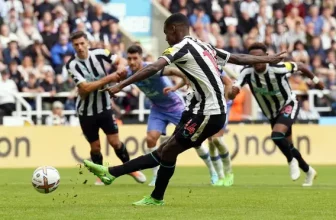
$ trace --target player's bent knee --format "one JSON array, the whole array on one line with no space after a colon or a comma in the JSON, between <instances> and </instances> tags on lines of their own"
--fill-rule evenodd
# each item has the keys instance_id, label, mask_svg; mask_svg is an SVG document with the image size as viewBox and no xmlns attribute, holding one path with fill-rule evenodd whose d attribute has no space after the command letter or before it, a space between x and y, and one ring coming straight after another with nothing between
<instances>
[{"instance_id":1,"label":"player's bent knee","mask_svg":"<svg viewBox=\"0 0 336 220\"><path fill-rule=\"evenodd\" d=\"M154 137L150 135L147 135L146 140L148 148L150 148L155 147L157 142L157 138Z\"/></svg>"},{"instance_id":2,"label":"player's bent knee","mask_svg":"<svg viewBox=\"0 0 336 220\"><path fill-rule=\"evenodd\" d=\"M118 149L121 145L120 142L119 137L115 135L109 135L111 136L107 136L109 144L114 148Z\"/></svg>"},{"instance_id":3,"label":"player's bent knee","mask_svg":"<svg viewBox=\"0 0 336 220\"><path fill-rule=\"evenodd\" d=\"M276 142L278 140L284 139L285 138L285 134L281 132L273 131L272 130L271 137L274 142Z\"/></svg>"}]
</instances>

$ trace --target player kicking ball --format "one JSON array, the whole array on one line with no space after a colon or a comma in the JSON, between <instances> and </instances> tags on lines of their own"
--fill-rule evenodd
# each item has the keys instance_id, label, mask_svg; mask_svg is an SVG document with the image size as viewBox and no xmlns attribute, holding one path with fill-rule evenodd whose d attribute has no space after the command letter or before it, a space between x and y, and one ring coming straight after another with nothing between
<instances>
[{"instance_id":1,"label":"player kicking ball","mask_svg":"<svg viewBox=\"0 0 336 220\"><path fill-rule=\"evenodd\" d=\"M147 79L136 83L135 84L149 99L152 103L151 111L148 120L147 135L146 139L147 143L147 153L151 153L158 149L157 142L161 135L166 135L166 129L169 123L176 125L178 124L182 116L185 106L183 98L178 92L173 91L164 93L164 89L173 85L171 81L167 76L176 76L182 78L183 85L189 84L189 82L183 73L176 68L168 68L166 67ZM150 64L142 61L142 47L135 45L132 46L127 49L127 60L128 64L127 71L127 76L121 77L122 80L131 76L135 73ZM209 170L211 178L211 182L214 183L218 180L216 173L211 161L208 149L203 146L196 149L199 156L203 159ZM156 179L159 166L153 168L153 177L148 186L155 186Z\"/></svg>"},{"instance_id":2,"label":"player kicking ball","mask_svg":"<svg viewBox=\"0 0 336 220\"><path fill-rule=\"evenodd\" d=\"M109 185L117 178L130 172L152 168L160 165L154 189L150 196L147 196L141 200L132 204L139 206L156 205L160 206L165 204L163 198L169 182L174 173L176 161L179 154L191 148L200 146L206 139L217 133L223 128L226 118L226 101L224 97L224 88L217 65L217 60L220 56L222 65L228 62L236 64L246 65L264 62L278 63L282 60L284 55L282 53L272 56L263 56L239 55L231 54L221 49L215 48L208 44L189 36L189 21L187 17L179 12L168 17L164 25L164 31L167 41L171 47L167 49L159 59L153 63L147 66L120 83L108 89L109 93L113 95L119 92L125 87L131 84L147 79L168 65L174 63L183 74L187 77L191 84L192 90L188 95L186 108L182 115L180 122L176 127L173 135L156 150L149 154L141 156L119 166L109 167L109 168L96 164L84 159L84 163L88 170L100 178L105 184Z\"/></svg>"},{"instance_id":3,"label":"player kicking ball","mask_svg":"<svg viewBox=\"0 0 336 220\"><path fill-rule=\"evenodd\" d=\"M219 69L221 73L221 79L224 85L224 92L226 96L227 104L227 118L224 127L217 133L208 139L208 148L203 142L200 148L204 153L204 149L209 149L209 153L206 154L208 158L210 155L212 165L215 170L215 175L209 167L211 175L211 184L215 186L232 186L234 182L234 175L232 171L232 167L231 160L228 148L224 141L223 137L226 127L228 123L228 115L232 102L228 96L232 88L232 83L231 79L227 76L225 71L219 65ZM166 87L164 90L165 94L168 94L168 92L174 92L186 85L183 80L180 83L172 87ZM200 154L198 155L202 158Z\"/></svg>"},{"instance_id":4,"label":"player kicking ball","mask_svg":"<svg viewBox=\"0 0 336 220\"><path fill-rule=\"evenodd\" d=\"M311 79L317 89L321 90L325 89L323 83L311 72L300 63L290 62L283 62L275 65L271 65L260 63L246 67L242 70L238 80L234 85L232 89L233 96L239 93L241 87L248 83L250 89L258 103L265 116L269 119L272 129L271 137L274 142L279 148L285 156L289 165L291 179L294 181L300 177L300 171L299 167L306 173L306 177L303 186L312 186L317 173L312 167L308 165L299 152L293 145L292 134L292 126L296 119L299 112L299 104L295 96L291 89L287 78L287 74L293 74L298 71L302 72L303 75ZM261 43L253 43L249 49L249 54L257 56L263 56L267 55L267 47Z\"/></svg>"}]
</instances>

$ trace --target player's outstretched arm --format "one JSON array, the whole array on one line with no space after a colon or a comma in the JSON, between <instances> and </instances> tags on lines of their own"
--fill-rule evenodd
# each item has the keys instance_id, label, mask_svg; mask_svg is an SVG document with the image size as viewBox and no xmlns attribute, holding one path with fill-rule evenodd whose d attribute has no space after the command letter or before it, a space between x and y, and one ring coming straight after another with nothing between
<instances>
[{"instance_id":1,"label":"player's outstretched arm","mask_svg":"<svg viewBox=\"0 0 336 220\"><path fill-rule=\"evenodd\" d=\"M247 54L231 54L228 60L229 63L231 63L239 65L251 65L261 63L270 63L275 64L280 62L287 56L286 53L288 52L282 52L274 55L262 56L255 56Z\"/></svg>"},{"instance_id":2,"label":"player's outstretched arm","mask_svg":"<svg viewBox=\"0 0 336 220\"><path fill-rule=\"evenodd\" d=\"M163 71L162 75L167 76L176 76L183 79L183 81L181 83L177 84L176 89L176 90L184 86L185 85L187 85L189 88L190 83L188 79L179 69L171 67L167 67L163 69ZM177 87L178 86L180 87Z\"/></svg>"},{"instance_id":3,"label":"player's outstretched arm","mask_svg":"<svg viewBox=\"0 0 336 220\"><path fill-rule=\"evenodd\" d=\"M120 83L114 86L109 88L108 90L110 94L110 95L115 96L113 95L119 92L125 87L136 82L146 79L153 75L165 67L168 63L165 59L161 58L159 59L153 63L148 65Z\"/></svg>"},{"instance_id":4,"label":"player's outstretched arm","mask_svg":"<svg viewBox=\"0 0 336 220\"><path fill-rule=\"evenodd\" d=\"M99 89L108 84L112 82L118 82L121 80L119 74L115 73L108 75L104 77L99 80L91 82L87 82L85 81L77 85L78 89L78 93L82 99L84 99L92 92Z\"/></svg>"},{"instance_id":5,"label":"player's outstretched arm","mask_svg":"<svg viewBox=\"0 0 336 220\"><path fill-rule=\"evenodd\" d=\"M230 99L231 96L232 98L232 82L230 78L231 77L229 77L226 75L225 75L221 77L222 81L225 86L224 89L225 99Z\"/></svg>"},{"instance_id":6,"label":"player's outstretched arm","mask_svg":"<svg viewBox=\"0 0 336 220\"><path fill-rule=\"evenodd\" d=\"M315 85L316 88L320 90L323 90L324 89L324 85L322 81L320 81L320 79L316 76L307 68L306 67L303 63L298 62L297 64L296 62L297 68L298 70L302 72L302 75L311 79Z\"/></svg>"}]
</instances>

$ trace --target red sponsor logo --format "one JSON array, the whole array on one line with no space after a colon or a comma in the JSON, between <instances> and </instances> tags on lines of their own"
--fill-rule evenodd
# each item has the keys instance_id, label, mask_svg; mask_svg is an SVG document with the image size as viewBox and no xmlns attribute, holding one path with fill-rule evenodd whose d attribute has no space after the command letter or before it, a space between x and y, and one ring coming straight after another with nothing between
<instances>
[{"instance_id":1,"label":"red sponsor logo","mask_svg":"<svg viewBox=\"0 0 336 220\"><path fill-rule=\"evenodd\" d=\"M189 122L185 125L184 129L188 131L190 133L188 134L193 134L195 132L197 124L195 123L194 123L190 125L191 121L192 120L188 121Z\"/></svg>"},{"instance_id":2,"label":"red sponsor logo","mask_svg":"<svg viewBox=\"0 0 336 220\"><path fill-rule=\"evenodd\" d=\"M289 105L287 106L286 106L282 109L281 113L287 114L291 114L293 109L293 107Z\"/></svg>"}]
</instances>

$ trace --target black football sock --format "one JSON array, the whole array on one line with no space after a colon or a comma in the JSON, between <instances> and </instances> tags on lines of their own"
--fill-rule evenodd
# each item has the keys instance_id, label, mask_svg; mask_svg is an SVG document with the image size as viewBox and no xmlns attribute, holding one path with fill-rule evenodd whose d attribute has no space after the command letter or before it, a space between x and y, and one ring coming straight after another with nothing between
<instances>
[{"instance_id":1,"label":"black football sock","mask_svg":"<svg viewBox=\"0 0 336 220\"><path fill-rule=\"evenodd\" d=\"M285 156L287 159L287 161L288 163L292 161L293 157L292 153L289 147L290 144L283 133L279 132L272 132L272 134L271 136L273 141L279 148Z\"/></svg>"},{"instance_id":2,"label":"black football sock","mask_svg":"<svg viewBox=\"0 0 336 220\"><path fill-rule=\"evenodd\" d=\"M159 200L163 200L164 195L169 182L169 181L173 175L175 170L175 163L177 162L169 162L161 161L161 164L158 173L155 185L155 189L153 191L151 195L152 198Z\"/></svg>"},{"instance_id":3,"label":"black football sock","mask_svg":"<svg viewBox=\"0 0 336 220\"><path fill-rule=\"evenodd\" d=\"M102 165L103 163L103 157L101 153L102 152L95 152L91 151L90 154L92 162L96 164Z\"/></svg>"},{"instance_id":4,"label":"black football sock","mask_svg":"<svg viewBox=\"0 0 336 220\"><path fill-rule=\"evenodd\" d=\"M125 144L121 142L121 147L118 149L116 149L114 148L115 153L120 160L124 163L125 163L130 160L130 158L127 150L125 145L123 145Z\"/></svg>"},{"instance_id":5,"label":"black football sock","mask_svg":"<svg viewBox=\"0 0 336 220\"><path fill-rule=\"evenodd\" d=\"M157 151L152 152L152 153L138 157L127 162L121 165L112 167L109 167L109 173L115 177L117 177L134 172L135 171L142 170L155 167L159 165L160 163L160 159L158 155Z\"/></svg>"},{"instance_id":6,"label":"black football sock","mask_svg":"<svg viewBox=\"0 0 336 220\"><path fill-rule=\"evenodd\" d=\"M292 145L294 144L290 144L290 149L294 158L296 158L298 160L299 166L304 172L308 172L309 168L309 166L306 162L302 157L301 153Z\"/></svg>"}]
</instances>

